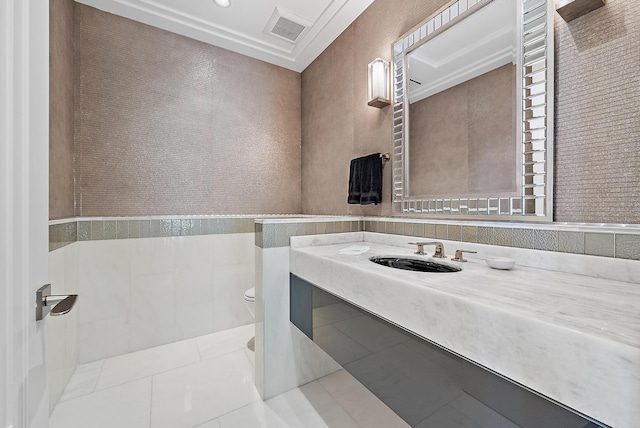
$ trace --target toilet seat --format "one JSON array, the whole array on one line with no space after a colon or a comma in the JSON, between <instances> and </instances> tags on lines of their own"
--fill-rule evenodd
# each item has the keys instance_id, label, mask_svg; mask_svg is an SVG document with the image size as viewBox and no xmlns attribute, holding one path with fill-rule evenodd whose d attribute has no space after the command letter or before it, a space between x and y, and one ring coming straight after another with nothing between
<instances>
[{"instance_id":1,"label":"toilet seat","mask_svg":"<svg viewBox=\"0 0 640 428\"><path fill-rule=\"evenodd\" d=\"M246 290L244 294L244 300L249 303L254 303L255 301L255 288L251 288L251 289Z\"/></svg>"}]
</instances>

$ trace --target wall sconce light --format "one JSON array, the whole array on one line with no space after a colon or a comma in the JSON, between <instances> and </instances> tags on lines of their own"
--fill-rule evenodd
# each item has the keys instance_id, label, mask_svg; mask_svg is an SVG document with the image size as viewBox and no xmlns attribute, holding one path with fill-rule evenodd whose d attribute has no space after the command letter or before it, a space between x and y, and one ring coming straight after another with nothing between
<instances>
[{"instance_id":1,"label":"wall sconce light","mask_svg":"<svg viewBox=\"0 0 640 428\"><path fill-rule=\"evenodd\" d=\"M382 108L390 104L390 63L380 58L377 58L368 65L368 105L373 107Z\"/></svg>"},{"instance_id":2,"label":"wall sconce light","mask_svg":"<svg viewBox=\"0 0 640 428\"><path fill-rule=\"evenodd\" d=\"M601 7L605 5L604 0L556 0L555 5L556 10L561 17L567 22L569 22L577 18Z\"/></svg>"}]
</instances>

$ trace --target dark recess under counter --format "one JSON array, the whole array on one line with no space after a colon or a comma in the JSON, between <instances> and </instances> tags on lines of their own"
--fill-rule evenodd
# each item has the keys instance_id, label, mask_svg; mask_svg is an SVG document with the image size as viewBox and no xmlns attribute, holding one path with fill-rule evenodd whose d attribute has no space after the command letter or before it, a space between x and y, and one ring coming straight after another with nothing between
<instances>
[{"instance_id":1,"label":"dark recess under counter","mask_svg":"<svg viewBox=\"0 0 640 428\"><path fill-rule=\"evenodd\" d=\"M313 285L291 273L290 284L290 321L412 427L424 428L428 427L471 426L486 428L504 427L509 428L594 428L599 426L553 402L534 393L407 331L400 328Z\"/></svg>"}]
</instances>

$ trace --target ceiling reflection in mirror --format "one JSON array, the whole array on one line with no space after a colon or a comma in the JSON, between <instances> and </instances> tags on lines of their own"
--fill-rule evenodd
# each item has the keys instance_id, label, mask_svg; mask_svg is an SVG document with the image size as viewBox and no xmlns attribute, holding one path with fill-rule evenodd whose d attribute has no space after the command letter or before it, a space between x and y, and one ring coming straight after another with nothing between
<instances>
[{"instance_id":1,"label":"ceiling reflection in mirror","mask_svg":"<svg viewBox=\"0 0 640 428\"><path fill-rule=\"evenodd\" d=\"M516 2L512 0L494 0L482 8L464 18L446 31L441 32L431 39L411 50L408 56L407 72L409 80L407 84L410 104L474 78L507 64L516 64L517 47L516 24Z\"/></svg>"},{"instance_id":2,"label":"ceiling reflection in mirror","mask_svg":"<svg viewBox=\"0 0 640 428\"><path fill-rule=\"evenodd\" d=\"M396 212L445 215L534 216L550 221L551 187L546 172L551 160L547 153L550 142L547 128L550 118L546 95L549 91L548 74L553 64L547 53L550 37L548 3L542 0L463 0L453 2L394 44L394 208Z\"/></svg>"}]
</instances>

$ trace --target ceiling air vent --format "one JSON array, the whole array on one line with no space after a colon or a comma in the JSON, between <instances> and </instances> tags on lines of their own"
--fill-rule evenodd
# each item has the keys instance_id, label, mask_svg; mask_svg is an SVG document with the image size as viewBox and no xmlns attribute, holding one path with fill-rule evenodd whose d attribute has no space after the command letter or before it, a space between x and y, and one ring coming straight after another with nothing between
<instances>
[{"instance_id":1,"label":"ceiling air vent","mask_svg":"<svg viewBox=\"0 0 640 428\"><path fill-rule=\"evenodd\" d=\"M306 33L313 24L291 13L285 11L279 8L276 8L265 28L264 32L284 39L294 43L300 40L302 35Z\"/></svg>"},{"instance_id":2,"label":"ceiling air vent","mask_svg":"<svg viewBox=\"0 0 640 428\"><path fill-rule=\"evenodd\" d=\"M272 27L271 33L285 38L293 42L295 42L299 36L306 27L283 17L280 17L273 28Z\"/></svg>"}]
</instances>

